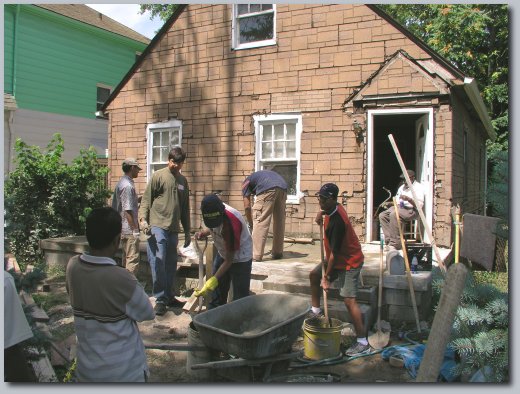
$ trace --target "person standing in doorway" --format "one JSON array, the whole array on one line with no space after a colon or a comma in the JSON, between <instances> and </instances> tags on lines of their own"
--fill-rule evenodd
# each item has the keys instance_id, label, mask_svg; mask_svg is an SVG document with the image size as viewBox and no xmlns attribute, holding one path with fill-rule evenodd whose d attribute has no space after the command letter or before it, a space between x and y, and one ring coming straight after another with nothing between
<instances>
[{"instance_id":1,"label":"person standing in doorway","mask_svg":"<svg viewBox=\"0 0 520 394\"><path fill-rule=\"evenodd\" d=\"M271 254L272 260L281 259L283 255L287 191L287 184L283 177L276 172L271 170L260 170L252 174L245 179L242 185L242 192L246 217L250 228L252 229L253 249L253 261L262 261L271 221L273 218L273 237ZM253 206L251 206L251 195L255 195L256 199Z\"/></svg>"},{"instance_id":2,"label":"person standing in doorway","mask_svg":"<svg viewBox=\"0 0 520 394\"><path fill-rule=\"evenodd\" d=\"M183 226L185 240L184 248L191 243L190 224L189 188L187 179L180 173L186 158L186 154L182 148L178 146L171 149L168 156L168 162L166 167L153 173L144 193L139 210L139 220L142 231L148 235L147 254L152 274L153 292L156 302L154 309L157 315L164 315L167 311L167 306L181 308L185 303L178 300L173 296L173 287L176 275L178 255L177 257L178 235L180 231L179 222Z\"/></svg>"},{"instance_id":3,"label":"person standing in doorway","mask_svg":"<svg viewBox=\"0 0 520 394\"><path fill-rule=\"evenodd\" d=\"M138 203L138 199L134 184L134 180L142 169L135 158L126 158L122 164L122 169L124 174L120 179L115 188L112 199L112 207L121 214L122 222L121 242L122 256L122 266L135 275L139 266L139 257L140 259L139 244Z\"/></svg>"},{"instance_id":4,"label":"person standing in doorway","mask_svg":"<svg viewBox=\"0 0 520 394\"><path fill-rule=\"evenodd\" d=\"M417 205L413 198L412 190L408 186L402 173L401 175L402 185L399 187L395 197L397 201L400 220L404 222L415 220L419 215L419 210L423 210L424 199L425 193L422 184L416 181L414 170L406 170L417 199ZM400 233L394 206L392 204L389 208L379 214L379 219L387 246L387 250L399 250L402 248L400 238Z\"/></svg>"},{"instance_id":5,"label":"person standing in doorway","mask_svg":"<svg viewBox=\"0 0 520 394\"><path fill-rule=\"evenodd\" d=\"M321 316L320 299L320 286L327 292L333 282L337 280L341 287L340 294L344 299L344 303L353 321L357 337L357 342L347 350L346 354L350 356L367 351L370 347L367 339L361 311L356 300L359 278L364 261L364 257L359 240L354 230L345 210L342 205L338 204L337 199L339 192L337 185L330 183L325 183L317 194L321 211L316 218L317 225L324 225L324 237L325 261L319 264L311 271L309 276L311 289L311 313L316 316ZM326 264L324 277L322 273L322 264Z\"/></svg>"},{"instance_id":6,"label":"person standing in doorway","mask_svg":"<svg viewBox=\"0 0 520 394\"><path fill-rule=\"evenodd\" d=\"M209 304L209 310L227 303L228 295L231 283L233 291L233 301L249 295L252 264L252 239L245 220L240 212L234 208L222 202L217 195L212 194L204 197L201 204L201 210L204 223L207 228L195 234L197 239L204 239L211 235L218 252L215 257L212 268L214 274L206 283L202 289L196 290L195 296L204 296L211 291L213 291Z\"/></svg>"}]
</instances>

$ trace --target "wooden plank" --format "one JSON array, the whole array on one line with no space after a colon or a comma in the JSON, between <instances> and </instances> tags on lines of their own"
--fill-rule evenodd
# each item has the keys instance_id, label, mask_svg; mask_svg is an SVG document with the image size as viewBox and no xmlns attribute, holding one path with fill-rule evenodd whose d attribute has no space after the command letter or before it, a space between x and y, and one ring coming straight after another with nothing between
<instances>
[{"instance_id":1,"label":"wooden plank","mask_svg":"<svg viewBox=\"0 0 520 394\"><path fill-rule=\"evenodd\" d=\"M29 312L31 316L34 321L47 322L49 321L49 317L44 310L38 307L33 298L32 295L22 290L20 294L21 300L22 298L22 303L26 305Z\"/></svg>"},{"instance_id":2,"label":"wooden plank","mask_svg":"<svg viewBox=\"0 0 520 394\"><path fill-rule=\"evenodd\" d=\"M184 312L190 313L194 311L198 305L198 297L196 297L194 293L193 293L185 304L182 309L183 309Z\"/></svg>"}]
</instances>

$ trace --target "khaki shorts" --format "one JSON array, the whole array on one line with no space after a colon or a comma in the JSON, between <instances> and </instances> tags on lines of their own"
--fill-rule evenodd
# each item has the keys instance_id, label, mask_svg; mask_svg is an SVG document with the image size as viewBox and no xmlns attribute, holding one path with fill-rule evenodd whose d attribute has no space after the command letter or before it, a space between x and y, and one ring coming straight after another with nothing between
<instances>
[{"instance_id":1,"label":"khaki shorts","mask_svg":"<svg viewBox=\"0 0 520 394\"><path fill-rule=\"evenodd\" d=\"M355 298L357 293L359 277L361 272L361 268L354 268L349 270L338 270L334 269L330 276L331 282L338 280L341 286L340 291L340 295L345 298Z\"/></svg>"}]
</instances>

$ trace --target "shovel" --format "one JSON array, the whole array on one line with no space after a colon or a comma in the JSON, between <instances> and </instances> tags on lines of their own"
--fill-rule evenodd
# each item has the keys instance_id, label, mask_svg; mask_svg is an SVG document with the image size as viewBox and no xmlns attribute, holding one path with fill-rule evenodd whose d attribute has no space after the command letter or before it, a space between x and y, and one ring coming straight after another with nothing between
<instances>
[{"instance_id":1,"label":"shovel","mask_svg":"<svg viewBox=\"0 0 520 394\"><path fill-rule=\"evenodd\" d=\"M198 257L198 271L199 275L198 288L201 289L204 284L204 257L208 242L206 237L204 248L201 250L196 238L197 237L193 237L193 241ZM194 311L198 305L198 309L197 313L201 311L203 304L203 297L196 297L193 293L192 295L183 307L183 311L190 313Z\"/></svg>"},{"instance_id":2,"label":"shovel","mask_svg":"<svg viewBox=\"0 0 520 394\"><path fill-rule=\"evenodd\" d=\"M323 244L323 226L324 225L320 224L320 251L321 255L322 273L322 277L326 276L325 275L324 253ZM330 326L328 327L332 327L332 322L328 314L328 303L327 292L324 288L323 290L324 310L326 320Z\"/></svg>"},{"instance_id":3,"label":"shovel","mask_svg":"<svg viewBox=\"0 0 520 394\"><path fill-rule=\"evenodd\" d=\"M379 274L378 297L378 305L377 328L377 333L372 334L368 337L368 341L371 347L376 350L382 349L388 344L390 332L383 332L381 329L381 310L383 286L383 245L384 241L382 235L380 238L380 259Z\"/></svg>"}]
</instances>

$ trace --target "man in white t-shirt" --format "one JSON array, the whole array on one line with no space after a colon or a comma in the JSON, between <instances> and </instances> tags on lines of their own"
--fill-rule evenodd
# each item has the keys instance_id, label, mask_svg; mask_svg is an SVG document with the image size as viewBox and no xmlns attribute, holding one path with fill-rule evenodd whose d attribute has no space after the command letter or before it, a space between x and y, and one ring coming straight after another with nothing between
<instances>
[{"instance_id":1,"label":"man in white t-shirt","mask_svg":"<svg viewBox=\"0 0 520 394\"><path fill-rule=\"evenodd\" d=\"M217 195L211 194L204 197L201 203L201 210L204 223L207 228L195 233L196 239L204 239L211 235L218 252L215 257L212 265L213 275L206 283L203 288L195 291L196 296L206 296L212 292L208 310L226 304L230 287L233 286L233 301L248 296L250 291L250 283L252 266L253 248L252 238L245 220L240 212L234 208L222 202Z\"/></svg>"},{"instance_id":2,"label":"man in white t-shirt","mask_svg":"<svg viewBox=\"0 0 520 394\"><path fill-rule=\"evenodd\" d=\"M410 221L416 219L419 215L419 210L423 210L425 192L423 186L415 178L415 172L412 170L407 170L408 175L417 199L417 206L414 201L412 191L404 180L404 175L400 175L403 183L399 188L395 196L398 203L398 208L399 216L401 221ZM395 249L400 250L401 245L399 229L395 212L395 207L393 206L380 213L379 218L386 243L389 250Z\"/></svg>"}]
</instances>

